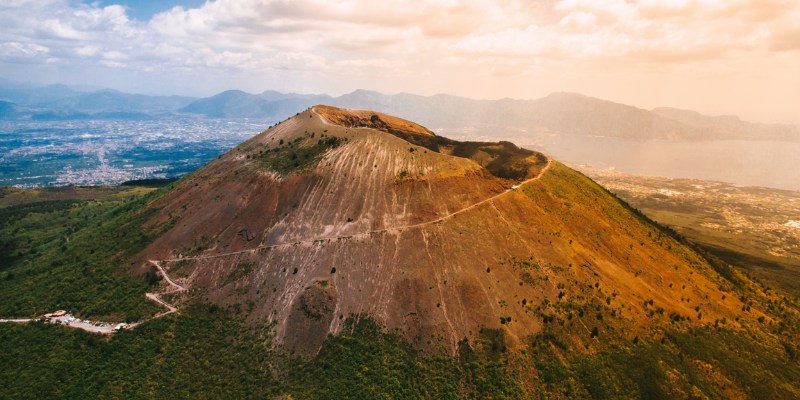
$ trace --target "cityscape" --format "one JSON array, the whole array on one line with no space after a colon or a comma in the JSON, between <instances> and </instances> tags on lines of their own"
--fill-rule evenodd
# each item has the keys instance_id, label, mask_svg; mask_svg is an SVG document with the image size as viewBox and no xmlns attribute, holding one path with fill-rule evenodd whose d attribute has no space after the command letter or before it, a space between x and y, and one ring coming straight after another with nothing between
<instances>
[{"instance_id":1,"label":"cityscape","mask_svg":"<svg viewBox=\"0 0 800 400\"><path fill-rule=\"evenodd\" d=\"M138 179L160 179L178 177L196 169L237 144L267 128L273 122L244 119L206 119L186 117L174 117L146 120L77 120L55 121L0 121L0 185L22 188L79 185L112 185Z\"/></svg>"}]
</instances>

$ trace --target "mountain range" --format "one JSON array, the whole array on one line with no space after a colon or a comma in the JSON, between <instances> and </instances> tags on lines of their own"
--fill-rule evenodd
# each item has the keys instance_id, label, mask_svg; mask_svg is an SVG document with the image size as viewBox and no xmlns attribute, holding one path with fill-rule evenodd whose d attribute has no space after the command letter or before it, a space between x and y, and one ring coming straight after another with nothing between
<instances>
[{"instance_id":1,"label":"mountain range","mask_svg":"<svg viewBox=\"0 0 800 400\"><path fill-rule=\"evenodd\" d=\"M0 108L0 119L31 119L35 120L72 119L147 119L173 115L176 110L196 100L195 98L180 96L152 96L126 93L109 89L85 91L58 84L44 86L12 84L0 82L0 100L15 108L7 111L7 107Z\"/></svg>"},{"instance_id":2,"label":"mountain range","mask_svg":"<svg viewBox=\"0 0 800 400\"><path fill-rule=\"evenodd\" d=\"M178 116L198 116L208 118L248 118L277 122L317 103L359 109L371 109L413 120L437 130L455 131L476 130L500 137L510 130L518 132L594 136L652 140L715 140L734 139L757 140L800 140L800 128L794 125L760 124L743 121L734 116L707 116L696 112L671 108L644 109L573 93L557 93L535 100L500 99L496 100L476 100L447 95L422 96L404 93L388 95L362 89L336 97L324 95L285 93L266 91L260 94L252 94L238 90L228 90L213 96L201 99L181 96L151 96L125 93L107 89L85 92L62 85L37 86L0 84L0 100L4 101L0 111L0 119L133 119L166 118Z\"/></svg>"}]
</instances>

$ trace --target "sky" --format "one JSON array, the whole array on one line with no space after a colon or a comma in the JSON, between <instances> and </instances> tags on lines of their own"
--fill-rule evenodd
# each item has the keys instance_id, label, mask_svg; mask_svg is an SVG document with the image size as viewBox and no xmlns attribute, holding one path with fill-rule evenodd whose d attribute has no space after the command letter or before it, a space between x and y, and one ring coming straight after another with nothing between
<instances>
[{"instance_id":1,"label":"sky","mask_svg":"<svg viewBox=\"0 0 800 400\"><path fill-rule=\"evenodd\" d=\"M442 93L481 99L513 98L534 99L559 91L574 92L646 108L669 106L690 109L713 115L734 114L755 122L800 123L800 0L337 0L89 1L66 0L1 0L0 5L0 76L8 80L107 87L135 93L204 96L235 88L255 93L270 89L286 92L342 94L361 88L388 93L406 92L427 95Z\"/></svg>"},{"instance_id":2,"label":"sky","mask_svg":"<svg viewBox=\"0 0 800 400\"><path fill-rule=\"evenodd\" d=\"M155 14L169 10L177 6L179 6L185 9L190 8L196 8L204 5L204 0L190 0L178 1L156 0L142 0L126 1L102 0L102 1L87 2L96 7L104 7L114 5L122 5L125 9L128 18L135 19L141 21L147 21L152 18Z\"/></svg>"}]
</instances>

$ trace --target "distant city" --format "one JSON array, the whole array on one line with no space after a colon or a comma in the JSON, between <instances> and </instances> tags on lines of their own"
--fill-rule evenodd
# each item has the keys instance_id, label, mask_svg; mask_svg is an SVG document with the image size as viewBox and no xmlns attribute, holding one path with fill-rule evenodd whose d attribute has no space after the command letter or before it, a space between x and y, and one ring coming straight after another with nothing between
<instances>
[{"instance_id":1,"label":"distant city","mask_svg":"<svg viewBox=\"0 0 800 400\"><path fill-rule=\"evenodd\" d=\"M90 185L112 185L131 180L178 177L196 169L237 144L267 128L271 121L177 118L143 120L0 121L0 185L27 188L47 186Z\"/></svg>"}]
</instances>

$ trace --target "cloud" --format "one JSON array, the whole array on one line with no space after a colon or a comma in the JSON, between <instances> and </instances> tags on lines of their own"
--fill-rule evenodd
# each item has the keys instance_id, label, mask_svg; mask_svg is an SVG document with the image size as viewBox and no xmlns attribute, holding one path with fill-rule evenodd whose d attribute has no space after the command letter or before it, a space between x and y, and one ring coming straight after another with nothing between
<instances>
[{"instance_id":1,"label":"cloud","mask_svg":"<svg viewBox=\"0 0 800 400\"><path fill-rule=\"evenodd\" d=\"M0 59L3 62L20 63L43 62L49 62L49 48L39 45L30 43L9 42L5 43L0 43Z\"/></svg>"},{"instance_id":2,"label":"cloud","mask_svg":"<svg viewBox=\"0 0 800 400\"><path fill-rule=\"evenodd\" d=\"M597 19L596 15L594 14L583 11L574 11L576 12L571 12L559 21L559 25L564 28L574 32L588 32L596 29Z\"/></svg>"},{"instance_id":3,"label":"cloud","mask_svg":"<svg viewBox=\"0 0 800 400\"><path fill-rule=\"evenodd\" d=\"M157 73L204 78L209 88L226 84L230 76L266 84L298 81L322 86L316 90L346 90L372 83L390 91L411 90L437 92L455 88L468 95L505 97L536 86L536 82L572 82L566 71L585 71L587 65L602 65L599 71L629 71L693 71L711 77L723 64L742 59L755 60L767 69L776 60L800 62L800 2L793 0L477 0L342 0L211 0L196 8L174 7L143 22L129 18L124 7L71 0L4 0L0 6L0 72L14 70L15 65L44 65L51 71L66 70L102 72L103 68L145 78ZM505 86L504 75L530 77L527 86ZM460 88L477 76L497 79L476 89ZM393 73L411 82L381 81ZM588 82L607 79L600 75L582 80Z\"/></svg>"},{"instance_id":4,"label":"cloud","mask_svg":"<svg viewBox=\"0 0 800 400\"><path fill-rule=\"evenodd\" d=\"M93 56L99 52L99 49L95 46L90 45L86 45L84 46L78 47L74 50L77 55L90 57Z\"/></svg>"},{"instance_id":5,"label":"cloud","mask_svg":"<svg viewBox=\"0 0 800 400\"><path fill-rule=\"evenodd\" d=\"M100 60L100 64L101 64L107 67L114 68L124 68L126 65L123 63L111 60L105 59L104 60Z\"/></svg>"},{"instance_id":6,"label":"cloud","mask_svg":"<svg viewBox=\"0 0 800 400\"><path fill-rule=\"evenodd\" d=\"M756 50L793 48L794 29L777 28L786 11L800 8L796 2L777 0L735 0L723 2L708 0L642 0L635 2L620 0L563 0L555 2L534 2L474 0L468 1L427 0L412 3L396 0L381 2L358 0L339 2L312 0L279 1L233 0L209 1L199 8L189 9L177 7L156 15L145 24L129 19L120 5L103 7L61 0L45 0L37 2L17 1L0 7L0 22L9 22L0 34L3 41L71 50L86 59L111 49L127 52L134 68L136 58L163 61L167 66L179 63L186 53L173 51L176 46L195 54L213 54L217 56L210 64L236 65L221 60L233 60L230 54L249 54L249 58L270 58L290 51L323 56L331 66L347 59L362 60L367 56L384 59L427 51L430 56L454 49L466 53L504 55L515 60L519 55L536 56L554 54L588 57L645 56L659 49L655 62L668 58L672 51L678 59L691 60L686 54L698 54L698 59L724 55L726 50L745 42ZM765 30L771 34L756 37L753 33ZM164 44L174 49L165 52ZM724 17L714 21L710 16Z\"/></svg>"},{"instance_id":7,"label":"cloud","mask_svg":"<svg viewBox=\"0 0 800 400\"><path fill-rule=\"evenodd\" d=\"M788 28L784 30L776 31L774 34L771 49L778 51L796 51L800 50L800 27L795 27L794 29Z\"/></svg>"},{"instance_id":8,"label":"cloud","mask_svg":"<svg viewBox=\"0 0 800 400\"><path fill-rule=\"evenodd\" d=\"M768 32L771 40L771 49L779 52L796 51L800 51L800 7L787 12L781 20L774 24Z\"/></svg>"}]
</instances>

